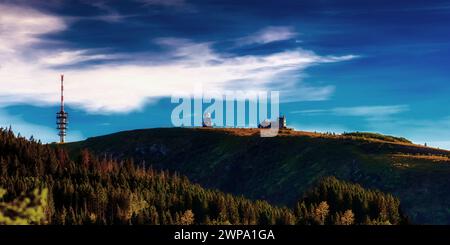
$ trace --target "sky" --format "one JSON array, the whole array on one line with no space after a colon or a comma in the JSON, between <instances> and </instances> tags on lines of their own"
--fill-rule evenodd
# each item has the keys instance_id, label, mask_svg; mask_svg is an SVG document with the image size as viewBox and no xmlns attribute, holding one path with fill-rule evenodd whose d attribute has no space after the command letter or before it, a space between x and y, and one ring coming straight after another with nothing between
<instances>
[{"instance_id":1,"label":"sky","mask_svg":"<svg viewBox=\"0 0 450 245\"><path fill-rule=\"evenodd\" d=\"M0 0L0 126L9 127L27 137L33 136L43 142L53 142L58 140L54 117L59 105L59 74L65 73L65 100L70 122L67 141L75 141L119 131L142 128L171 127L171 113L176 105L170 102L170 96L176 91L191 91L196 84L202 84L204 89L217 91L242 90L280 91L280 112L287 117L288 126L300 130L337 133L357 131L375 132L408 138L419 144L450 149L450 31L450 1L422 1L298 0L256 1L189 0L69 1L54 0L40 1L32 0L14 1Z\"/></svg>"}]
</instances>

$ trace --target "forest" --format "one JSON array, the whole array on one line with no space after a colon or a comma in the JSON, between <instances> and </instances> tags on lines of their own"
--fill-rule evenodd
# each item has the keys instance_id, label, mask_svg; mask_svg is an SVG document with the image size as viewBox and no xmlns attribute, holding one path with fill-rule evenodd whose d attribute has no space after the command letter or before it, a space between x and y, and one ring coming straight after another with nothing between
<instances>
[{"instance_id":1,"label":"forest","mask_svg":"<svg viewBox=\"0 0 450 245\"><path fill-rule=\"evenodd\" d=\"M119 161L106 156L99 157L84 148L76 159L72 159L64 149L56 145L43 144L32 138L28 139L17 135L10 129L0 129L0 224L45 224L68 225L95 224L101 225L118 224L141 225L145 224L158 225L176 224L180 225L203 224L211 225L226 224L259 225L324 225L389 224L396 225L409 223L400 208L400 200L392 195L375 190L366 189L357 184L342 181L332 177L324 177L311 189L301 196L294 207L276 206L264 200L254 200L225 193L215 189L206 189L197 184L190 182L186 177L176 173L154 169L137 164L131 159Z\"/></svg>"}]
</instances>

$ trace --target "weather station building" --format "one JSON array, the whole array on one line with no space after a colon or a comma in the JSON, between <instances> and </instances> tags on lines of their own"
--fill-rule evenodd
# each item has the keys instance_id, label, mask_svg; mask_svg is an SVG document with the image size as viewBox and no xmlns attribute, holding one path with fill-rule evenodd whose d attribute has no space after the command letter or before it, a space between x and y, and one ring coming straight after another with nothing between
<instances>
[{"instance_id":1,"label":"weather station building","mask_svg":"<svg viewBox=\"0 0 450 245\"><path fill-rule=\"evenodd\" d=\"M283 115L277 118L278 124L278 128L281 129L287 129L287 127L286 116ZM271 127L274 122L266 119L258 125L258 128L271 128Z\"/></svg>"}]
</instances>

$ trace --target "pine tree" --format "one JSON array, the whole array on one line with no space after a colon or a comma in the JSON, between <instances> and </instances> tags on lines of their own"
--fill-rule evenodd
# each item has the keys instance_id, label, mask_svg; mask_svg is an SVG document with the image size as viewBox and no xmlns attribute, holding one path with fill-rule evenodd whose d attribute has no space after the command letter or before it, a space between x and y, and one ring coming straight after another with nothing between
<instances>
[{"instance_id":1,"label":"pine tree","mask_svg":"<svg viewBox=\"0 0 450 245\"><path fill-rule=\"evenodd\" d=\"M180 217L177 223L177 224L182 225L190 225L194 224L194 212L193 214L192 210L186 210Z\"/></svg>"}]
</instances>

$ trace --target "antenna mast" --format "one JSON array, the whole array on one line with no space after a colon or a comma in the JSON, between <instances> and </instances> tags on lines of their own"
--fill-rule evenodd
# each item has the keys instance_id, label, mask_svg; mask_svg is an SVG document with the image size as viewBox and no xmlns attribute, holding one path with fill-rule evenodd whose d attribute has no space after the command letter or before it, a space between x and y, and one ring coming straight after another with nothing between
<instances>
[{"instance_id":1,"label":"antenna mast","mask_svg":"<svg viewBox=\"0 0 450 245\"><path fill-rule=\"evenodd\" d=\"M68 129L67 124L68 126L68 112L67 114L64 110L64 94L63 96L64 89L63 85L64 75L61 75L61 103L60 110L56 115L57 123L56 121L58 132L59 130L58 134L60 138L60 144L62 144L65 142L66 130Z\"/></svg>"}]
</instances>

